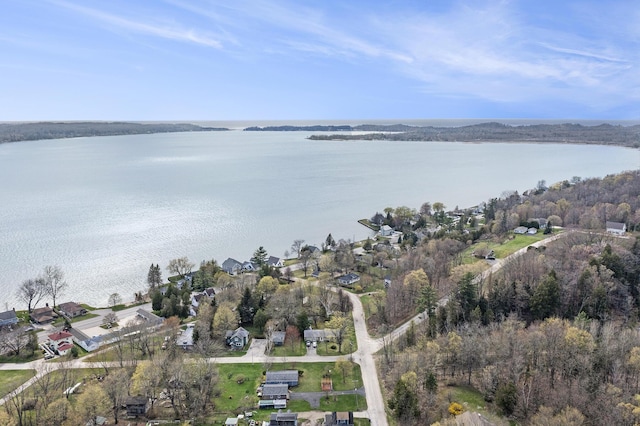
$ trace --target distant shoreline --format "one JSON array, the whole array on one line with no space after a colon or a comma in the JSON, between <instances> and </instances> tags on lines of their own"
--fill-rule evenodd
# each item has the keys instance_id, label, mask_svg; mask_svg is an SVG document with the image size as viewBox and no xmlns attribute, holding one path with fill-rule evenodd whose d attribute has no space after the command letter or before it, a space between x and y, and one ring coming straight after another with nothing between
<instances>
[{"instance_id":1,"label":"distant shoreline","mask_svg":"<svg viewBox=\"0 0 640 426\"><path fill-rule=\"evenodd\" d=\"M88 121L86 122L44 122L0 123L0 143L100 136L114 136L165 133L225 131L268 132L317 132L322 134L312 134L306 139L318 141L371 141L497 143L574 144L616 146L636 149L640 148L640 125L615 125L604 123L595 125L573 124L540 124L512 125L496 122L490 122L452 127L424 126L401 124L361 124L357 125L339 124L251 126L240 129L230 129L226 127L212 127L189 123L161 122L150 123L132 122L110 122Z\"/></svg>"}]
</instances>

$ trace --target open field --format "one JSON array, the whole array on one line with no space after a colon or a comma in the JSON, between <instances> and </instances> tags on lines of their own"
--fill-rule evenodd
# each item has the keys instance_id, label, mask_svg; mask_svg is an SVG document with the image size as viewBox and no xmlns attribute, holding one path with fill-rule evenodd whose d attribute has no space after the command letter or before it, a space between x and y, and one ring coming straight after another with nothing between
<instances>
[{"instance_id":1,"label":"open field","mask_svg":"<svg viewBox=\"0 0 640 426\"><path fill-rule=\"evenodd\" d=\"M35 376L35 370L5 370L0 372L0 397L7 395L10 392L17 388L31 378Z\"/></svg>"}]
</instances>

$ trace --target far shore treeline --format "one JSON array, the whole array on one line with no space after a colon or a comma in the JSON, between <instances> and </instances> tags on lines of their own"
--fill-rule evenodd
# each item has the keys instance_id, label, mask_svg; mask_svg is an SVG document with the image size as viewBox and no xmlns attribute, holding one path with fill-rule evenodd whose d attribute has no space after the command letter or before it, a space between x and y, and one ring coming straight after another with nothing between
<instances>
[{"instance_id":1,"label":"far shore treeline","mask_svg":"<svg viewBox=\"0 0 640 426\"><path fill-rule=\"evenodd\" d=\"M303 126L289 125L260 127L256 126L247 127L243 131L301 131L322 133L309 136L309 140L376 140L401 141L503 142L544 143L565 143L611 145L635 148L640 148L640 125L627 126L607 124L602 124L591 126L570 123L558 124L511 125L495 122L488 122L479 124L455 127L413 126L402 124L381 125L377 124L347 125L313 125ZM79 122L46 122L0 123L0 143L34 140L81 137L183 132L224 131L231 130L227 128L208 127L190 123L177 123L165 122L147 123L125 122ZM345 132L356 132L351 135Z\"/></svg>"}]
</instances>

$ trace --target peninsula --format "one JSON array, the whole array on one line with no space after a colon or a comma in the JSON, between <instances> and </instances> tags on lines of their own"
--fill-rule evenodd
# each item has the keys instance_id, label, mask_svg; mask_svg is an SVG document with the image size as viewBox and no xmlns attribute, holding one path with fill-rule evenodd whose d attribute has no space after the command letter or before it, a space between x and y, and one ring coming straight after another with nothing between
<instances>
[{"instance_id":1,"label":"peninsula","mask_svg":"<svg viewBox=\"0 0 640 426\"><path fill-rule=\"evenodd\" d=\"M205 127L187 123L171 123L165 122L151 123L89 121L85 122L34 122L12 123L0 123L0 143L36 140L99 136L110 136L144 134L180 132L224 131L229 129L221 128Z\"/></svg>"}]
</instances>

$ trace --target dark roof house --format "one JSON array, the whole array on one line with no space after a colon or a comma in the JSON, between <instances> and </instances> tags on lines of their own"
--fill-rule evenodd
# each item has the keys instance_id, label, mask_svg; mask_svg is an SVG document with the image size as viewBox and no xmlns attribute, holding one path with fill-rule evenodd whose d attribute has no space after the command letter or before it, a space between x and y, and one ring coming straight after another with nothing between
<instances>
[{"instance_id":1,"label":"dark roof house","mask_svg":"<svg viewBox=\"0 0 640 426\"><path fill-rule=\"evenodd\" d=\"M144 416L149 409L149 401L147 397L141 396L130 396L125 400L125 404L127 415L131 417Z\"/></svg>"},{"instance_id":2,"label":"dark roof house","mask_svg":"<svg viewBox=\"0 0 640 426\"><path fill-rule=\"evenodd\" d=\"M289 395L288 388L288 384L264 384L262 391L262 399L269 400L279 400L288 399Z\"/></svg>"},{"instance_id":3,"label":"dark roof house","mask_svg":"<svg viewBox=\"0 0 640 426\"><path fill-rule=\"evenodd\" d=\"M606 221L606 231L609 233L619 235L623 235L626 231L626 224L624 223Z\"/></svg>"},{"instance_id":4,"label":"dark roof house","mask_svg":"<svg viewBox=\"0 0 640 426\"><path fill-rule=\"evenodd\" d=\"M18 319L15 310L8 310L10 311L0 312L0 327L5 326L9 326L14 325L18 323Z\"/></svg>"},{"instance_id":5,"label":"dark roof house","mask_svg":"<svg viewBox=\"0 0 640 426\"><path fill-rule=\"evenodd\" d=\"M57 318L57 314L54 312L52 308L47 305L47 306L41 308L33 309L30 315L31 320L36 323L41 324L50 322Z\"/></svg>"},{"instance_id":6,"label":"dark roof house","mask_svg":"<svg viewBox=\"0 0 640 426\"><path fill-rule=\"evenodd\" d=\"M87 310L80 305L74 302L66 302L58 305L58 311L64 316L68 318L73 318L87 314Z\"/></svg>"},{"instance_id":7,"label":"dark roof house","mask_svg":"<svg viewBox=\"0 0 640 426\"><path fill-rule=\"evenodd\" d=\"M298 370L285 370L281 371L267 371L265 384L285 384L291 387L293 386L297 386L299 382L299 375Z\"/></svg>"},{"instance_id":8,"label":"dark roof house","mask_svg":"<svg viewBox=\"0 0 640 426\"><path fill-rule=\"evenodd\" d=\"M276 331L272 333L271 339L274 345L276 346L280 346L284 345L286 334L285 332L281 331Z\"/></svg>"},{"instance_id":9,"label":"dark roof house","mask_svg":"<svg viewBox=\"0 0 640 426\"><path fill-rule=\"evenodd\" d=\"M279 413L271 413L270 417L269 426L298 426L298 419L297 421L298 413L285 412L287 413L277 412Z\"/></svg>"},{"instance_id":10,"label":"dark roof house","mask_svg":"<svg viewBox=\"0 0 640 426\"><path fill-rule=\"evenodd\" d=\"M153 327L157 326L162 325L163 321L164 320L160 317L154 314L143 309L138 309L136 312L137 316L141 318L145 321L146 321L149 326Z\"/></svg>"},{"instance_id":11,"label":"dark roof house","mask_svg":"<svg viewBox=\"0 0 640 426\"><path fill-rule=\"evenodd\" d=\"M339 284L344 286L353 284L359 281L360 280L360 276L354 273L351 273L344 275L337 278Z\"/></svg>"}]
</instances>

